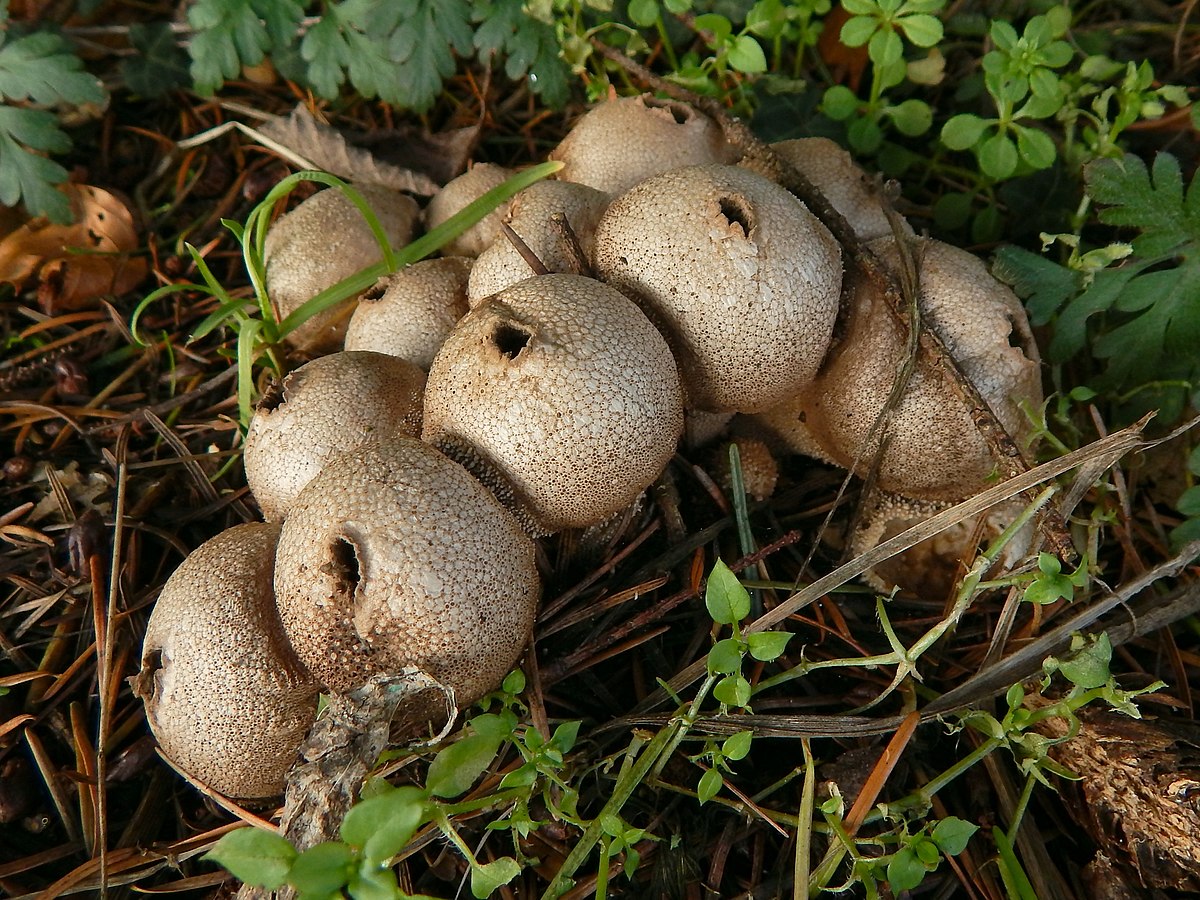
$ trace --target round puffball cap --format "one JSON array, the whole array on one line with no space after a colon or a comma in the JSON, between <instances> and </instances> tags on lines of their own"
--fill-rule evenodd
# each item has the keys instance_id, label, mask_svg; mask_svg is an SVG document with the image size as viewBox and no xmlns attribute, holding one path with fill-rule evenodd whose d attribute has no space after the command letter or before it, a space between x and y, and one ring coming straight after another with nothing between
<instances>
[{"instance_id":1,"label":"round puffball cap","mask_svg":"<svg viewBox=\"0 0 1200 900\"><path fill-rule=\"evenodd\" d=\"M775 406L813 380L826 353L838 311L842 274L841 249L830 233L798 199L775 183L748 170L728 165L681 168L646 180L610 204L597 229L594 265L599 277L634 298L667 336L679 363L689 407L712 412L752 412Z\"/></svg>"},{"instance_id":2,"label":"round puffball cap","mask_svg":"<svg viewBox=\"0 0 1200 900\"><path fill-rule=\"evenodd\" d=\"M847 221L859 239L865 241L892 235L892 228L884 211L878 185L874 179L855 163L849 152L830 139L821 137L812 137L778 142L771 145L772 149L785 159L812 183ZM903 222L903 232L912 234L911 226Z\"/></svg>"},{"instance_id":3,"label":"round puffball cap","mask_svg":"<svg viewBox=\"0 0 1200 900\"><path fill-rule=\"evenodd\" d=\"M549 159L564 162L564 167L557 176L560 180L580 183L613 195L619 195L646 178L682 166L732 163L737 157L736 151L727 143L719 126L711 119L687 104L643 95L629 98L610 99L597 105L579 119L565 138L549 155Z\"/></svg>"},{"instance_id":4,"label":"round puffball cap","mask_svg":"<svg viewBox=\"0 0 1200 900\"><path fill-rule=\"evenodd\" d=\"M682 396L675 364L665 341L636 305L612 288L586 277L559 274L529 278L481 302L458 325L433 363L427 385L423 438L460 461L510 501L534 531L544 533L595 524L624 508L662 473L682 432Z\"/></svg>"},{"instance_id":5,"label":"round puffball cap","mask_svg":"<svg viewBox=\"0 0 1200 900\"><path fill-rule=\"evenodd\" d=\"M283 525L276 561L275 584L281 618L298 656L324 687L339 694L353 689L370 677L413 665L454 690L460 709L495 687L516 661L529 639L540 589L532 541L496 499L462 468L419 440L397 437L340 456L303 489Z\"/></svg>"},{"instance_id":6,"label":"round puffball cap","mask_svg":"<svg viewBox=\"0 0 1200 900\"><path fill-rule=\"evenodd\" d=\"M269 797L283 793L286 775L316 714L317 687L292 652L276 611L272 582L278 525L256 523L229 528L193 551L168 579L154 607L147 626L135 692L145 703L147 720L163 751L182 769L215 790L239 798Z\"/></svg>"},{"instance_id":7,"label":"round puffball cap","mask_svg":"<svg viewBox=\"0 0 1200 900\"><path fill-rule=\"evenodd\" d=\"M428 230L434 229L492 189L497 187L515 174L513 170L490 163L476 163L464 173L446 184L429 202L425 211L426 226ZM441 248L444 254L475 258L490 245L499 231L506 208L503 204Z\"/></svg>"},{"instance_id":8,"label":"round puffball cap","mask_svg":"<svg viewBox=\"0 0 1200 900\"><path fill-rule=\"evenodd\" d=\"M473 262L467 257L447 257L422 261L383 278L363 295L349 323L344 349L375 351L404 359L427 371L445 338L468 309L466 289Z\"/></svg>"},{"instance_id":9,"label":"round puffball cap","mask_svg":"<svg viewBox=\"0 0 1200 900\"><path fill-rule=\"evenodd\" d=\"M552 216L560 213L565 216L578 241L585 263L592 257L596 226L609 201L609 195L580 184L562 181L542 181L519 193L510 204L505 220L549 271L556 273L572 273L575 261L565 238L552 224ZM500 234L488 249L480 255L470 273L468 292L469 304L474 305L480 300L531 276L530 266L504 234Z\"/></svg>"},{"instance_id":10,"label":"round puffball cap","mask_svg":"<svg viewBox=\"0 0 1200 900\"><path fill-rule=\"evenodd\" d=\"M269 230L264 245L267 291L280 321L324 289L383 259L383 252L360 209L339 189L325 189L313 195L276 221ZM375 213L391 246L402 246L410 242L419 208L409 196L374 185L355 186ZM285 339L303 352L315 354L331 352L342 347L348 318L357 300L353 297L305 322Z\"/></svg>"},{"instance_id":11,"label":"round puffball cap","mask_svg":"<svg viewBox=\"0 0 1200 900\"><path fill-rule=\"evenodd\" d=\"M243 459L248 484L267 521L282 519L303 487L335 456L367 441L398 434L416 437L420 434L425 373L414 364L394 356L368 351L343 351L314 359L286 376L281 383L268 392L258 406L248 428Z\"/></svg>"}]
</instances>

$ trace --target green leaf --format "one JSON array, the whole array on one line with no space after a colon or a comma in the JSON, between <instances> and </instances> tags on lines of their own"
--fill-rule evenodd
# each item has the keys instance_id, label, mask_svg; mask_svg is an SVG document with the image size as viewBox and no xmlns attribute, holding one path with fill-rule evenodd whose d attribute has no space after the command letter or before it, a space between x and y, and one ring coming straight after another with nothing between
<instances>
[{"instance_id":1,"label":"green leaf","mask_svg":"<svg viewBox=\"0 0 1200 900\"><path fill-rule=\"evenodd\" d=\"M878 28L878 23L874 18L865 16L853 16L844 23L840 33L841 42L849 47L858 47L866 45Z\"/></svg>"},{"instance_id":2,"label":"green leaf","mask_svg":"<svg viewBox=\"0 0 1200 900\"><path fill-rule=\"evenodd\" d=\"M1194 177L1185 199L1179 162L1169 153L1158 153L1151 171L1140 158L1129 154L1118 160L1100 159L1085 167L1084 174L1088 194L1099 204L1106 207L1099 212L1100 220L1106 224L1138 228L1144 232L1133 243L1135 253L1143 258L1169 255L1186 242L1200 240L1200 183Z\"/></svg>"},{"instance_id":3,"label":"green leaf","mask_svg":"<svg viewBox=\"0 0 1200 900\"><path fill-rule=\"evenodd\" d=\"M940 138L946 146L953 150L965 150L975 146L979 142L990 122L972 114L961 114L953 117L944 124Z\"/></svg>"},{"instance_id":4,"label":"green leaf","mask_svg":"<svg viewBox=\"0 0 1200 900\"><path fill-rule=\"evenodd\" d=\"M0 206L14 206L22 202L31 214L46 214L55 222L63 223L70 220L70 207L67 198L53 186L66 180L67 172L60 165L31 151L38 150L61 152L69 149L70 142L59 128L55 116L47 111L0 105Z\"/></svg>"},{"instance_id":5,"label":"green leaf","mask_svg":"<svg viewBox=\"0 0 1200 900\"><path fill-rule=\"evenodd\" d=\"M978 830L979 826L956 817L948 817L939 821L933 830L931 836L933 841L944 854L952 856L960 854L966 847L970 839Z\"/></svg>"},{"instance_id":6,"label":"green leaf","mask_svg":"<svg viewBox=\"0 0 1200 900\"><path fill-rule=\"evenodd\" d=\"M834 85L825 91L822 101L822 110L825 115L836 121L841 121L849 118L856 113L860 102L857 96L847 87L843 85Z\"/></svg>"},{"instance_id":7,"label":"green leaf","mask_svg":"<svg viewBox=\"0 0 1200 900\"><path fill-rule=\"evenodd\" d=\"M412 837L420 823L425 811L426 801L425 791L411 786L403 786L385 794L359 802L348 811L341 826L340 835L346 843L361 849L366 860L373 864L383 864L399 853Z\"/></svg>"},{"instance_id":8,"label":"green leaf","mask_svg":"<svg viewBox=\"0 0 1200 900\"><path fill-rule=\"evenodd\" d=\"M1109 680L1112 649L1107 633L1102 633L1098 636L1075 636L1072 641L1072 649L1074 653L1071 657L1059 661L1058 670L1073 684L1085 690L1090 690L1104 685Z\"/></svg>"},{"instance_id":9,"label":"green leaf","mask_svg":"<svg viewBox=\"0 0 1200 900\"><path fill-rule=\"evenodd\" d=\"M847 131L847 139L853 149L864 154L871 154L877 152L883 141L883 131L873 119L863 117L852 122Z\"/></svg>"},{"instance_id":10,"label":"green leaf","mask_svg":"<svg viewBox=\"0 0 1200 900\"><path fill-rule=\"evenodd\" d=\"M355 855L345 843L331 841L318 844L301 853L296 859L288 873L287 882L298 889L302 896L332 896L348 883L355 870Z\"/></svg>"},{"instance_id":11,"label":"green leaf","mask_svg":"<svg viewBox=\"0 0 1200 900\"><path fill-rule=\"evenodd\" d=\"M570 752L575 745L582 722L578 720L563 723L557 726L549 743L565 755Z\"/></svg>"},{"instance_id":12,"label":"green leaf","mask_svg":"<svg viewBox=\"0 0 1200 900\"><path fill-rule=\"evenodd\" d=\"M753 737L753 732L749 730L743 730L732 735L723 742L721 753L726 759L736 761L745 758L748 754L751 748Z\"/></svg>"},{"instance_id":13,"label":"green leaf","mask_svg":"<svg viewBox=\"0 0 1200 900\"><path fill-rule=\"evenodd\" d=\"M659 14L657 0L631 0L628 6L628 13L631 21L636 25L643 28L652 26L657 22Z\"/></svg>"},{"instance_id":14,"label":"green leaf","mask_svg":"<svg viewBox=\"0 0 1200 900\"><path fill-rule=\"evenodd\" d=\"M473 865L471 871L471 887L472 895L476 898L486 898L498 888L506 884L520 873L521 867L513 857L503 857L485 865Z\"/></svg>"},{"instance_id":15,"label":"green leaf","mask_svg":"<svg viewBox=\"0 0 1200 900\"><path fill-rule=\"evenodd\" d=\"M697 32L710 32L715 46L719 46L725 43L730 37L732 33L732 24L728 18L718 14L708 13L697 16L693 21L693 26Z\"/></svg>"},{"instance_id":16,"label":"green leaf","mask_svg":"<svg viewBox=\"0 0 1200 900\"><path fill-rule=\"evenodd\" d=\"M745 25L748 31L756 35L769 39L773 39L782 35L788 25L788 10L780 0L758 0L746 15Z\"/></svg>"},{"instance_id":17,"label":"green leaf","mask_svg":"<svg viewBox=\"0 0 1200 900\"><path fill-rule=\"evenodd\" d=\"M773 661L782 655L793 634L789 632L771 631L751 633L746 639L751 656L755 659L761 661Z\"/></svg>"},{"instance_id":18,"label":"green leaf","mask_svg":"<svg viewBox=\"0 0 1200 900\"><path fill-rule=\"evenodd\" d=\"M743 654L745 650L744 645L736 639L729 638L717 642L709 652L707 660L708 669L711 673L732 674L740 672Z\"/></svg>"},{"instance_id":19,"label":"green leaf","mask_svg":"<svg viewBox=\"0 0 1200 900\"><path fill-rule=\"evenodd\" d=\"M897 129L903 134L909 136L917 136L923 134L931 127L933 119L933 112L929 105L923 101L915 99L911 99L887 110Z\"/></svg>"},{"instance_id":20,"label":"green leaf","mask_svg":"<svg viewBox=\"0 0 1200 900\"><path fill-rule=\"evenodd\" d=\"M83 70L83 63L60 36L41 30L15 39L0 30L0 93L6 101L29 101L41 105L103 103L106 94L97 78Z\"/></svg>"},{"instance_id":21,"label":"green leaf","mask_svg":"<svg viewBox=\"0 0 1200 900\"><path fill-rule=\"evenodd\" d=\"M467 791L478 778L490 765L498 752L501 741L491 735L471 734L440 751L431 763L427 777L427 788L431 795L448 799L456 797Z\"/></svg>"},{"instance_id":22,"label":"green leaf","mask_svg":"<svg viewBox=\"0 0 1200 900\"><path fill-rule=\"evenodd\" d=\"M1017 126L1017 145L1020 156L1031 168L1038 169L1049 168L1054 162L1057 156L1057 150L1053 141L1047 134L1037 129Z\"/></svg>"},{"instance_id":23,"label":"green leaf","mask_svg":"<svg viewBox=\"0 0 1200 900\"><path fill-rule=\"evenodd\" d=\"M473 19L476 24L473 42L480 55L494 54L506 58L505 73L510 79L519 80L527 76L531 89L553 107L561 106L569 99L568 67L560 52L560 44L553 25L527 15L523 0L478 0L474 5ZM581 52L590 52L590 48L582 48Z\"/></svg>"},{"instance_id":24,"label":"green leaf","mask_svg":"<svg viewBox=\"0 0 1200 900\"><path fill-rule=\"evenodd\" d=\"M202 858L219 864L245 883L273 890L282 885L298 855L294 847L279 834L253 827L237 829L223 836Z\"/></svg>"},{"instance_id":25,"label":"green leaf","mask_svg":"<svg viewBox=\"0 0 1200 900\"><path fill-rule=\"evenodd\" d=\"M194 32L189 47L192 77L197 91L205 95L213 93L225 80L237 77L244 65L257 65L274 45L284 46L295 37L304 14L304 8L293 0L197 0L188 7L187 19Z\"/></svg>"},{"instance_id":26,"label":"green leaf","mask_svg":"<svg viewBox=\"0 0 1200 900\"><path fill-rule=\"evenodd\" d=\"M767 71L767 63L765 55L761 47L755 39L749 35L741 35L735 39L728 51L727 58L730 64L735 70L748 74L761 73Z\"/></svg>"},{"instance_id":27,"label":"green leaf","mask_svg":"<svg viewBox=\"0 0 1200 900\"><path fill-rule=\"evenodd\" d=\"M905 846L898 850L893 856L887 867L887 881L894 892L911 890L920 885L928 871L927 867L918 857L914 849L910 846Z\"/></svg>"},{"instance_id":28,"label":"green leaf","mask_svg":"<svg viewBox=\"0 0 1200 900\"><path fill-rule=\"evenodd\" d=\"M898 65L903 66L903 44L901 38L894 30L879 30L871 38L868 43L868 56L875 65L885 69ZM886 79L891 83L897 83L894 78Z\"/></svg>"},{"instance_id":29,"label":"green leaf","mask_svg":"<svg viewBox=\"0 0 1200 900\"><path fill-rule=\"evenodd\" d=\"M984 173L997 180L1008 178L1015 172L1018 162L1018 152L1012 140L1003 134L996 134L982 142L978 150L980 166Z\"/></svg>"},{"instance_id":30,"label":"green leaf","mask_svg":"<svg viewBox=\"0 0 1200 900\"><path fill-rule=\"evenodd\" d=\"M351 877L347 886L347 890L352 900L400 900L401 896L396 879L395 873L390 869L378 869L364 868Z\"/></svg>"},{"instance_id":31,"label":"green leaf","mask_svg":"<svg viewBox=\"0 0 1200 900\"><path fill-rule=\"evenodd\" d=\"M707 769L700 779L697 788L698 800L702 806L718 794L724 783L723 775L715 768Z\"/></svg>"},{"instance_id":32,"label":"green leaf","mask_svg":"<svg viewBox=\"0 0 1200 900\"><path fill-rule=\"evenodd\" d=\"M713 696L721 703L734 707L745 707L749 702L751 695L751 687L748 681L740 675L728 675L717 683L713 690Z\"/></svg>"},{"instance_id":33,"label":"green leaf","mask_svg":"<svg viewBox=\"0 0 1200 900\"><path fill-rule=\"evenodd\" d=\"M751 605L749 594L724 562L718 558L707 580L705 599L707 610L716 624L733 625L739 622L749 614Z\"/></svg>"},{"instance_id":34,"label":"green leaf","mask_svg":"<svg viewBox=\"0 0 1200 900\"><path fill-rule=\"evenodd\" d=\"M943 27L941 21L934 16L923 14L902 16L897 23L909 41L916 46L924 48L930 48L940 43L943 37Z\"/></svg>"},{"instance_id":35,"label":"green leaf","mask_svg":"<svg viewBox=\"0 0 1200 900\"><path fill-rule=\"evenodd\" d=\"M1066 267L1053 262L1042 256L1021 248L1006 246L997 252L993 265L993 275L1011 286L1017 295L1025 299L1032 324L1038 326L1046 324L1068 301L1077 291L1080 285L1078 274Z\"/></svg>"},{"instance_id":36,"label":"green leaf","mask_svg":"<svg viewBox=\"0 0 1200 900\"><path fill-rule=\"evenodd\" d=\"M131 91L142 97L158 97L170 91L185 88L191 81L187 55L178 44L173 31L166 22L130 24L129 39L137 53L121 61L121 74Z\"/></svg>"}]
</instances>

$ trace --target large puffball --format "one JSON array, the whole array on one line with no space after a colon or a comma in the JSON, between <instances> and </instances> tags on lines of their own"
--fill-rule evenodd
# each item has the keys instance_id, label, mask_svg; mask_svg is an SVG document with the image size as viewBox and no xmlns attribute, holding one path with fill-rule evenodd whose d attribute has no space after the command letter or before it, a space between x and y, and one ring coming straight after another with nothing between
<instances>
[{"instance_id":1,"label":"large puffball","mask_svg":"<svg viewBox=\"0 0 1200 900\"><path fill-rule=\"evenodd\" d=\"M594 265L598 276L637 301L668 338L679 364L689 407L712 412L751 412L769 408L793 396L814 378L826 354L837 315L842 274L840 248L828 231L800 201L778 185L748 170L727 165L681 168L646 180L610 204L597 229Z\"/></svg>"},{"instance_id":2,"label":"large puffball","mask_svg":"<svg viewBox=\"0 0 1200 900\"><path fill-rule=\"evenodd\" d=\"M423 438L464 464L509 501L534 532L545 533L595 524L621 510L662 473L682 432L682 398L676 366L665 341L636 305L612 288L586 277L559 274L528 278L479 303L450 335L430 370L426 393Z\"/></svg>"}]
</instances>

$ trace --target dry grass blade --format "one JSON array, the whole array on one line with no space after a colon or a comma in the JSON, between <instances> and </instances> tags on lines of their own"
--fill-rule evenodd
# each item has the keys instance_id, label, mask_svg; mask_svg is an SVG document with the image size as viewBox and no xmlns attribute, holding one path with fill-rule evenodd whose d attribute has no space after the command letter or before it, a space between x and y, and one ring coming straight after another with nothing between
<instances>
[{"instance_id":1,"label":"dry grass blade","mask_svg":"<svg viewBox=\"0 0 1200 900\"><path fill-rule=\"evenodd\" d=\"M1106 469L1127 452L1151 445L1142 436L1148 418L1064 456L1047 462L1001 483L910 528L843 565L793 594L777 607L747 625L744 629L748 634L770 629L801 609L887 559L960 522L1077 467L1099 460L1107 460ZM667 686L678 693L704 674L706 660L699 660L672 678ZM638 710L646 710L668 699L667 690L659 689L638 706Z\"/></svg>"}]
</instances>

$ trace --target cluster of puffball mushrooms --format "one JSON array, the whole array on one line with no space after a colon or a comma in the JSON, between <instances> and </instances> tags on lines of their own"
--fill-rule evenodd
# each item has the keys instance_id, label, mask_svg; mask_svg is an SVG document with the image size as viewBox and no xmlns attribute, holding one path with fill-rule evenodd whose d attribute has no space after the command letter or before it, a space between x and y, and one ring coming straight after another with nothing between
<instances>
[{"instance_id":1,"label":"cluster of puffball mushrooms","mask_svg":"<svg viewBox=\"0 0 1200 900\"><path fill-rule=\"evenodd\" d=\"M682 438L693 448L733 433L742 449L749 491L760 498L773 490L772 453L802 453L862 473L879 446L873 429L905 357L905 335L872 286L843 266L842 247L794 194L743 164L714 121L682 103L638 97L605 102L584 115L550 157L565 164L554 180L537 183L458 237L438 257L406 267L288 337L310 360L266 393L250 424L243 453L247 480L266 522L232 527L195 550L168 580L150 618L136 687L163 752L207 787L243 799L278 795L316 713L318 692L347 693L371 676L415 666L450 689L460 709L494 689L528 643L540 594L533 539L567 529L593 528L618 516L660 477ZM936 332L1011 435L1020 440L1031 431L1021 405L1042 402L1037 352L1021 304L971 253L922 237L882 207L877 186L833 141L804 138L772 146L814 184L885 266L899 267L902 240L920 262L918 301L926 327ZM890 441L876 467L876 501L850 542L857 551L986 486L993 457L943 370L921 360L891 418ZM342 192L319 191L276 222L266 242L267 287L280 319L325 288L381 259L380 250L362 215ZM394 247L409 243L421 219L431 229L514 173L479 163L438 193L423 211L405 194L359 184ZM967 529L924 552L956 554Z\"/></svg>"}]
</instances>

